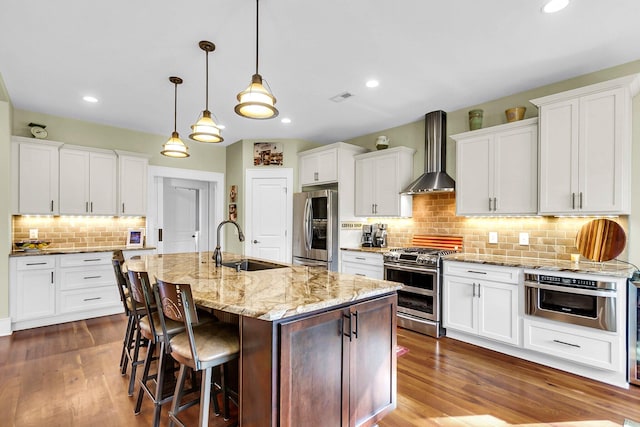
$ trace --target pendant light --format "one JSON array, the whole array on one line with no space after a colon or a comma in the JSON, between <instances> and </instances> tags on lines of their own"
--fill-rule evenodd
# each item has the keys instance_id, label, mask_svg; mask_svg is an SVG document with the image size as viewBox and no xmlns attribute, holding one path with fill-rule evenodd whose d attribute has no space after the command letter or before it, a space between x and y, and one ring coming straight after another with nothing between
<instances>
[{"instance_id":1,"label":"pendant light","mask_svg":"<svg viewBox=\"0 0 640 427\"><path fill-rule=\"evenodd\" d=\"M197 122L191 126L192 132L189 136L189 138L199 142L212 143L222 142L223 140L220 134L220 129L216 123L211 117L211 113L208 108L208 97L209 87L208 83L209 77L208 56L209 52L213 52L215 49L215 45L209 41L200 41L199 46L206 54L206 100L205 109Z\"/></svg>"},{"instance_id":2,"label":"pendant light","mask_svg":"<svg viewBox=\"0 0 640 427\"><path fill-rule=\"evenodd\" d=\"M244 117L255 119L266 119L275 118L279 113L275 107L276 99L268 89L263 86L263 80L258 71L259 23L259 0L256 0L256 71L252 78L251 83L244 91L240 92L237 96L239 103L235 108L236 113Z\"/></svg>"},{"instance_id":3,"label":"pendant light","mask_svg":"<svg viewBox=\"0 0 640 427\"><path fill-rule=\"evenodd\" d=\"M177 85L183 83L183 80L179 77L170 77L169 81L174 84L174 129L170 138L163 146L162 155L177 158L182 158L189 157L188 148L180 139L177 130Z\"/></svg>"}]
</instances>

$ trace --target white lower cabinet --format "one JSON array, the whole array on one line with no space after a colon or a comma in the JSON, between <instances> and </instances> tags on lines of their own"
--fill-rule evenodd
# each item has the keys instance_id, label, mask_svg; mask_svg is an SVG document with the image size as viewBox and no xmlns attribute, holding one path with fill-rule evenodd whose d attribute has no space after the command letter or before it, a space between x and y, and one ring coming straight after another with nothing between
<instances>
[{"instance_id":1,"label":"white lower cabinet","mask_svg":"<svg viewBox=\"0 0 640 427\"><path fill-rule=\"evenodd\" d=\"M444 326L447 330L451 329L509 344L518 345L520 340L518 306L520 269L516 268L489 266L485 265L449 262L444 262L443 296L443 320Z\"/></svg>"},{"instance_id":2,"label":"white lower cabinet","mask_svg":"<svg viewBox=\"0 0 640 427\"><path fill-rule=\"evenodd\" d=\"M592 331L587 328L534 320L530 318L524 318L524 348L547 354L581 364L614 371L618 371L624 368L620 364L621 339L619 335L596 330Z\"/></svg>"},{"instance_id":3,"label":"white lower cabinet","mask_svg":"<svg viewBox=\"0 0 640 427\"><path fill-rule=\"evenodd\" d=\"M373 253L354 250L343 250L341 252L341 263L342 273L350 274L368 277L381 280L384 278L383 257L382 253Z\"/></svg>"},{"instance_id":4,"label":"white lower cabinet","mask_svg":"<svg viewBox=\"0 0 640 427\"><path fill-rule=\"evenodd\" d=\"M123 311L116 284L111 260L112 252L14 257L10 257L10 284L12 331L119 313Z\"/></svg>"},{"instance_id":5,"label":"white lower cabinet","mask_svg":"<svg viewBox=\"0 0 640 427\"><path fill-rule=\"evenodd\" d=\"M35 256L17 260L12 265L12 270L14 277L14 292L12 292L12 299L16 309L14 312L16 318L27 320L55 315L55 258L47 256Z\"/></svg>"}]
</instances>

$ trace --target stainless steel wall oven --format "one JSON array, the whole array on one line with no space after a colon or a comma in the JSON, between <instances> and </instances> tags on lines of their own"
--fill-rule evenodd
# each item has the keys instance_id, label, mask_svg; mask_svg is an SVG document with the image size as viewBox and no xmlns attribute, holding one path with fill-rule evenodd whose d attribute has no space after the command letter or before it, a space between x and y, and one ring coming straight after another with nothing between
<instances>
[{"instance_id":1,"label":"stainless steel wall oven","mask_svg":"<svg viewBox=\"0 0 640 427\"><path fill-rule=\"evenodd\" d=\"M586 280L552 275L532 274L526 273L525 278L525 313L532 316L541 317L561 322L615 332L617 316L616 309L616 283L594 280Z\"/></svg>"}]
</instances>

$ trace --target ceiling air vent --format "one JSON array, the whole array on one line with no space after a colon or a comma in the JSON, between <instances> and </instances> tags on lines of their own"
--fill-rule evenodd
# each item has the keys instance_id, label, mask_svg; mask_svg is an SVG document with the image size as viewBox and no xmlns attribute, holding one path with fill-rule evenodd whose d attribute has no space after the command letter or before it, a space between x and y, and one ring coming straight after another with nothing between
<instances>
[{"instance_id":1,"label":"ceiling air vent","mask_svg":"<svg viewBox=\"0 0 640 427\"><path fill-rule=\"evenodd\" d=\"M337 95L330 98L328 98L332 101L337 103L342 102L353 96L355 96L354 95L348 92L344 92L342 93Z\"/></svg>"}]
</instances>

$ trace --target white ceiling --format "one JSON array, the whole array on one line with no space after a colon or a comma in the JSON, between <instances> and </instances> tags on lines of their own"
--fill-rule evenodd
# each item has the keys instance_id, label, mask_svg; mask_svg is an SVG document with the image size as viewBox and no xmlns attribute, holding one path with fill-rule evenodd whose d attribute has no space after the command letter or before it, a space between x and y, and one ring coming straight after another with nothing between
<instances>
[{"instance_id":1,"label":"white ceiling","mask_svg":"<svg viewBox=\"0 0 640 427\"><path fill-rule=\"evenodd\" d=\"M249 120L235 115L236 94L247 86L255 69L255 0L116 0L106 1L56 0L4 0L0 16L0 71L15 108L170 136L173 126L173 87L167 78L175 74L185 80L178 90L178 132L189 145L189 125L195 122L205 103L205 53L198 48L198 40L214 41L218 49L210 55L210 108L224 126L225 145L246 138L298 138L324 143L342 140L422 119L424 113L439 109L450 111L616 65L640 59L640 0L573 0L567 9L549 16L540 12L544 0L322 0L261 0L260 5L260 71L276 95L280 118L265 121ZM336 104L328 99L348 90L354 97ZM367 89L364 82L373 77L381 82L377 89ZM91 106L80 99L88 93L101 99ZM292 124L281 124L281 117L291 118Z\"/></svg>"}]
</instances>

